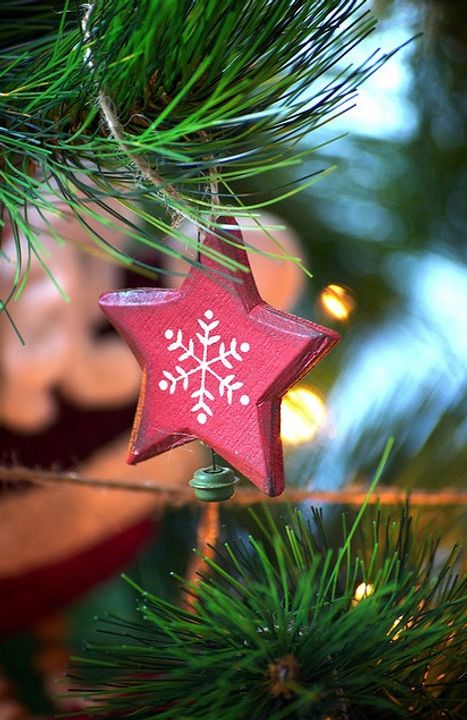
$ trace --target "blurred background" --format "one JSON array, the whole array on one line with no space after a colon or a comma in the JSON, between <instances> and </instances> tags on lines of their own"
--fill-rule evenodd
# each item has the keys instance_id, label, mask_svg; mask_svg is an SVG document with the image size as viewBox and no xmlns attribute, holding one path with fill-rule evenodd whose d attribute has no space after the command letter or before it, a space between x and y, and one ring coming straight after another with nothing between
<instances>
[{"instance_id":1,"label":"blurred background","mask_svg":"<svg viewBox=\"0 0 467 720\"><path fill-rule=\"evenodd\" d=\"M362 60L378 47L388 51L417 35L360 89L356 107L302 141L317 148L300 169L300 176L336 165L336 169L304 192L274 207L275 219L288 228L279 235L286 248L303 255L313 280L257 257L253 262L259 285L267 301L340 331L342 342L283 402L282 429L289 485L333 490L351 482L368 482L390 434L397 439L383 482L409 489L465 488L467 465L467 238L466 228L467 4L464 0L376 0L370 4L380 20L378 30L355 51L354 61ZM177 589L168 579L168 571L188 572L192 547L198 542L200 509L195 505L176 510L148 496L99 489L41 488L5 481L0 491L0 603L4 625L0 648L0 720L52 714L55 678L60 676L70 652L77 652L94 631L94 616L110 610L129 616L134 612L134 592L119 579L122 568L146 588L171 597ZM204 449L193 444L129 471L123 461L137 393L138 371L130 356L100 319L94 303L101 291L143 282L100 260L83 260L75 247L56 259L72 298L70 306L38 282L24 298L23 326L31 341L22 349L6 325L1 327L0 450L3 464L15 462L32 467L78 468L87 477L150 478L173 485L186 482L204 460ZM446 545L461 535L465 518L461 507L416 509L420 521L443 533ZM245 512L227 506L220 511L226 528L244 528L249 522ZM267 178L268 186L285 185L295 178L290 171ZM31 317L31 303L44 302L43 326ZM342 508L325 509L331 524ZM239 187L240 192L259 192L264 186ZM116 372L104 385L109 365ZM127 377L123 386L111 378ZM278 289L278 270L284 281Z\"/></svg>"}]
</instances>

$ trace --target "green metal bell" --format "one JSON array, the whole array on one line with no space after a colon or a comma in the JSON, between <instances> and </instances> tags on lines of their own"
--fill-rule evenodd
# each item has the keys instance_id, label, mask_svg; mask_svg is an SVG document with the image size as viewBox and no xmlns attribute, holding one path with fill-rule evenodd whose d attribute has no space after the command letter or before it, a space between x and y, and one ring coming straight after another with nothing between
<instances>
[{"instance_id":1,"label":"green metal bell","mask_svg":"<svg viewBox=\"0 0 467 720\"><path fill-rule=\"evenodd\" d=\"M195 495L198 500L205 502L221 502L229 499L234 493L235 485L239 482L230 468L218 466L214 468L212 467L198 469L194 474L193 478L189 482L190 486L194 488Z\"/></svg>"}]
</instances>

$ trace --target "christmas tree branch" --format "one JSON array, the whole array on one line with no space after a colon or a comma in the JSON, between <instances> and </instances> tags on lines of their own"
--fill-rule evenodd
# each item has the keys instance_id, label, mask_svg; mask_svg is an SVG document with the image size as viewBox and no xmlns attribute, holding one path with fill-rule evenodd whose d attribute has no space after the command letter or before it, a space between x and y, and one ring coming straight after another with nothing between
<instances>
[{"instance_id":1,"label":"christmas tree branch","mask_svg":"<svg viewBox=\"0 0 467 720\"><path fill-rule=\"evenodd\" d=\"M297 147L305 134L317 129L352 106L359 85L394 53L375 53L357 67L343 59L375 29L376 19L358 0L261 0L212 2L185 0L97 0L84 8L73 0L64 0L59 12L52 12L49 2L34 0L27 3L3 2L0 38L0 72L3 80L0 95L0 229L14 237L12 262L17 272L0 310L23 290L31 268L27 256L34 255L47 271L47 261L36 230L28 220L31 209L47 214L61 200L106 252L138 270L141 264L125 249L116 249L88 224L90 219L98 220L105 210L116 218L115 227L125 227L128 237L150 249L185 257L193 265L189 252L198 241L182 233L173 218L185 218L204 231L213 216L213 207L223 201L219 213L251 218L254 211L303 188L320 176L298 182L291 191L271 190L261 203L247 197L240 203L231 182L298 165L314 151ZM169 249L165 236L181 239L186 250ZM228 270L235 269L224 254L217 258ZM219 195L218 187L227 188L228 198ZM152 213L143 206L152 201ZM144 266L156 272L157 264Z\"/></svg>"},{"instance_id":2,"label":"christmas tree branch","mask_svg":"<svg viewBox=\"0 0 467 720\"><path fill-rule=\"evenodd\" d=\"M105 88L100 88L97 95L100 108L107 124L110 134L119 144L122 149L128 156L139 171L142 178L154 185L157 190L163 195L167 195L175 200L182 201L181 197L170 185L165 187L165 182L155 171L151 166L147 159L142 156L135 155L131 152L131 148L125 144L125 133L123 125L116 112L115 105ZM85 44L88 48L85 53L84 60L91 72L96 71L92 57L90 26L92 15L96 7L96 3L92 3L87 6L82 22L83 36Z\"/></svg>"},{"instance_id":3,"label":"christmas tree branch","mask_svg":"<svg viewBox=\"0 0 467 720\"><path fill-rule=\"evenodd\" d=\"M70 484L91 488L156 494L163 497L168 505L176 507L197 503L189 486L173 487L152 481L127 481L115 479L88 478L73 472L52 471L29 468L16 465L10 466L1 465L0 470L0 483L16 485L27 483L38 485ZM410 490L385 485L367 497L370 504L393 505L404 503L409 493L411 506L443 506L467 504L467 492L453 488L446 488L440 491ZM369 489L359 485L350 486L334 491L288 488L282 496L268 498L268 503L298 503L310 501L323 503L359 506L364 502ZM247 506L264 502L264 494L258 491L240 488L228 502L232 505Z\"/></svg>"},{"instance_id":4,"label":"christmas tree branch","mask_svg":"<svg viewBox=\"0 0 467 720\"><path fill-rule=\"evenodd\" d=\"M397 718L461 720L465 715L465 695L461 686L465 669L461 651L465 644L465 580L457 575L457 550L438 552L439 544L433 537L414 537L413 523L406 506L394 514L366 506L348 529L344 513L341 538L331 534L320 511L290 511L286 518L275 519L267 508L253 515L256 527L251 535L243 532L219 545L205 559L205 567L196 582L177 577L186 593L196 595L194 608L181 607L146 591L129 579L138 596L139 620L125 620L110 613L99 620L100 639L86 644L86 655L78 659L85 690L76 687L76 693L92 701L91 714L140 720L179 718L275 720L311 720L327 718L338 720L392 720Z\"/></svg>"}]
</instances>

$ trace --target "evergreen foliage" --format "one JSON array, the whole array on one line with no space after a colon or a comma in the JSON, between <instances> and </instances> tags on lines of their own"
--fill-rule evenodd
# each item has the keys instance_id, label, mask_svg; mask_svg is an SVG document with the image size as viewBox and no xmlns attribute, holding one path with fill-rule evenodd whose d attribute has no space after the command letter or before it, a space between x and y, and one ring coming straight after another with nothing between
<instances>
[{"instance_id":1,"label":"evergreen foliage","mask_svg":"<svg viewBox=\"0 0 467 720\"><path fill-rule=\"evenodd\" d=\"M4 305L25 286L32 254L47 268L46 255L33 224L28 219L33 208L40 214L72 212L86 228L90 221L112 224L101 216L106 208L117 223L124 223L128 238L167 253L177 253L163 241L164 233L193 244L180 230L177 221L186 217L202 230L212 219L213 204L223 204L222 213L250 214L316 181L316 174L265 196L236 196L233 187L237 181L298 164L312 151L297 144L304 135L351 107L358 85L389 57L378 52L357 68L343 60L349 51L372 32L376 21L360 0L223 0L97 0L86 7L73 0L1 2L0 183L1 226L11 225L16 245L16 274L9 296L2 299ZM150 271L156 268L136 260L91 230L97 242L119 260ZM149 212L140 203L144 200L155 200L161 212ZM228 269L236 263L222 258ZM64 203L65 210L57 208L57 199ZM146 225L136 223L130 211Z\"/></svg>"},{"instance_id":2,"label":"evergreen foliage","mask_svg":"<svg viewBox=\"0 0 467 720\"><path fill-rule=\"evenodd\" d=\"M395 718L452 719L465 717L466 706L462 689L465 593L465 581L456 576L457 547L448 556L431 536L421 540L405 507L396 519L378 509L362 508L351 526L345 513L342 517L342 543L334 550L320 511L290 513L284 525L274 520L268 511L255 515L256 536L225 543L213 559L205 558L206 568L199 583L182 582L183 589L194 602L193 609L186 610L135 587L140 594L141 622L130 622L108 615L99 628L110 639L88 645L88 655L80 660L81 672L87 667L95 689L85 694L94 702L89 712L101 716L147 720L151 718L296 719L383 720Z\"/></svg>"}]
</instances>

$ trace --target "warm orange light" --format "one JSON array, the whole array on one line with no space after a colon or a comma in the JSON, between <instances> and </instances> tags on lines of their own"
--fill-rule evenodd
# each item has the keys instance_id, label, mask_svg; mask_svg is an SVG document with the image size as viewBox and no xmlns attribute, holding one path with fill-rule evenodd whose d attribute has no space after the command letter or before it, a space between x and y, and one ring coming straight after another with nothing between
<instances>
[{"instance_id":1,"label":"warm orange light","mask_svg":"<svg viewBox=\"0 0 467 720\"><path fill-rule=\"evenodd\" d=\"M281 437L283 441L292 444L297 444L311 440L319 429L323 424L326 418L326 408L322 398L310 389L302 388L296 388L288 392L284 397L281 404Z\"/></svg>"},{"instance_id":2,"label":"warm orange light","mask_svg":"<svg viewBox=\"0 0 467 720\"><path fill-rule=\"evenodd\" d=\"M339 320L346 320L354 309L356 304L352 293L347 289L339 285L331 284L324 288L320 295L320 301L323 308L327 314Z\"/></svg>"}]
</instances>

